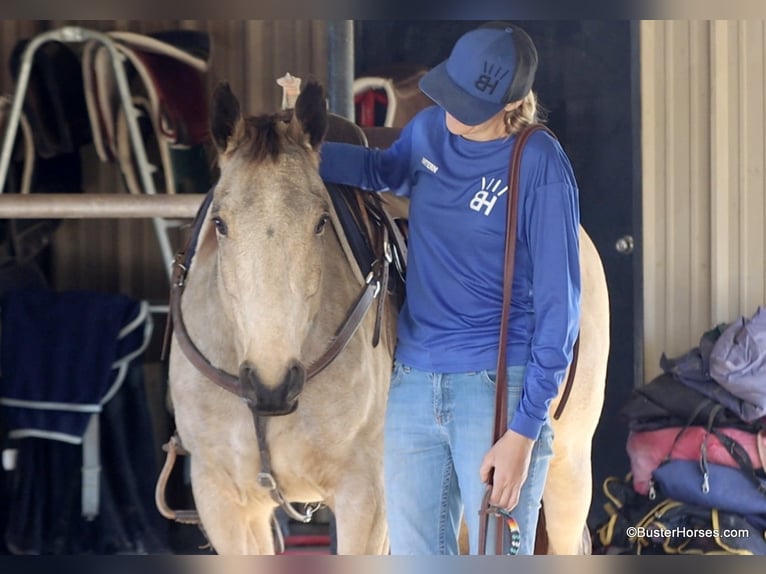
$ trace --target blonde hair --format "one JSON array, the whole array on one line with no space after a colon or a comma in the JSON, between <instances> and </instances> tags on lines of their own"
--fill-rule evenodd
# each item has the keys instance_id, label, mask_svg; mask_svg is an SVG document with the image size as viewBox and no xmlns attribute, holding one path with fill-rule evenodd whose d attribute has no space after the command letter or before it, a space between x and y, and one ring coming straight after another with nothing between
<instances>
[{"instance_id":1,"label":"blonde hair","mask_svg":"<svg viewBox=\"0 0 766 574\"><path fill-rule=\"evenodd\" d=\"M531 90L523 99L521 105L505 113L503 118L506 131L509 136L514 135L530 124L538 122L544 122L544 111L538 103L536 94Z\"/></svg>"}]
</instances>

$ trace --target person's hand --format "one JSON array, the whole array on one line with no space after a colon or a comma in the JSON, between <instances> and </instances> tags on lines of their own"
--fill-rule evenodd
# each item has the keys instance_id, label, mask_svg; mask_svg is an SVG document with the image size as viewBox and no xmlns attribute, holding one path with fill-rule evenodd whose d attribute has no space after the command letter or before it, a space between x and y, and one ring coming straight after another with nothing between
<instances>
[{"instance_id":1,"label":"person's hand","mask_svg":"<svg viewBox=\"0 0 766 574\"><path fill-rule=\"evenodd\" d=\"M526 479L530 462L534 440L519 434L509 429L492 447L485 456L480 467L480 475L482 482L488 483L493 468L493 486L489 501L491 505L511 511L518 503L521 488Z\"/></svg>"}]
</instances>

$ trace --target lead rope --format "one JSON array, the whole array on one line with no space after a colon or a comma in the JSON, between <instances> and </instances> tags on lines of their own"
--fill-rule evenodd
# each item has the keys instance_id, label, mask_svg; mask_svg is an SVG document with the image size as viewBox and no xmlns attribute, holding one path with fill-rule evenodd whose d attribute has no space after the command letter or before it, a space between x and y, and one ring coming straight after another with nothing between
<instances>
[{"instance_id":1,"label":"lead rope","mask_svg":"<svg viewBox=\"0 0 766 574\"><path fill-rule=\"evenodd\" d=\"M509 164L508 183L509 190L506 214L506 231L503 266L503 301L501 314L497 368L495 407L493 431L493 445L497 442L507 430L507 343L511 298L515 261L515 248L518 219L519 174L523 147L528 139L535 131L542 130L552 134L549 129L541 124L530 124L518 133L512 150ZM504 521L506 528L514 524L520 541L520 534L516 520L510 525L508 520L509 514L502 509L490 506L489 500L493 486L493 473L491 471L479 511L480 518L479 529L479 543L478 554L485 555L489 516L495 516L495 555L503 555Z\"/></svg>"}]
</instances>

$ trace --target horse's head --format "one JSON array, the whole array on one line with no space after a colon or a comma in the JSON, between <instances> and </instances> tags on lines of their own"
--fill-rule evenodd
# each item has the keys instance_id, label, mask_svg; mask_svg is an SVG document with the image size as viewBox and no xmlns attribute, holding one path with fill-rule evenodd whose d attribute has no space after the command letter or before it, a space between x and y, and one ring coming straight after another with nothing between
<instances>
[{"instance_id":1,"label":"horse's head","mask_svg":"<svg viewBox=\"0 0 766 574\"><path fill-rule=\"evenodd\" d=\"M330 200L318 171L318 149L326 131L327 115L324 91L318 83L307 82L296 104L295 112L289 122L278 116L241 117L239 102L225 83L214 92L211 128L218 155L220 175L208 214L209 233L215 235L217 270L214 276L223 302L223 309L232 327L239 367L239 376L246 398L258 413L266 415L288 414L294 410L306 379L306 366L301 362L302 352L320 307L327 229L330 225Z\"/></svg>"}]
</instances>

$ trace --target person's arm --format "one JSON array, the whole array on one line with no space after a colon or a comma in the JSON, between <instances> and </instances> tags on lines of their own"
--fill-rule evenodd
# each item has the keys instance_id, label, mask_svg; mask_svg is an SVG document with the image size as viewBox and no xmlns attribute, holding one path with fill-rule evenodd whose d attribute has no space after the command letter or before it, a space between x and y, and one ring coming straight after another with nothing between
<instances>
[{"instance_id":1,"label":"person's arm","mask_svg":"<svg viewBox=\"0 0 766 574\"><path fill-rule=\"evenodd\" d=\"M531 347L531 356L527 366L521 400L508 428L530 439L537 439L552 402L557 395L566 370L572 358L573 348L579 329L580 317L581 283L579 253L579 206L576 189L571 183L563 182L544 186L535 190L527 203L527 239L533 264L533 299L535 326Z\"/></svg>"},{"instance_id":2,"label":"person's arm","mask_svg":"<svg viewBox=\"0 0 766 574\"><path fill-rule=\"evenodd\" d=\"M411 126L407 125L394 145L384 150L343 143L325 142L320 149L320 176L327 182L349 185L375 191L394 190L398 193L405 194L410 173L411 149Z\"/></svg>"}]
</instances>

